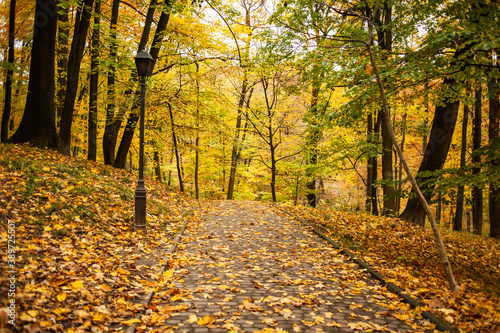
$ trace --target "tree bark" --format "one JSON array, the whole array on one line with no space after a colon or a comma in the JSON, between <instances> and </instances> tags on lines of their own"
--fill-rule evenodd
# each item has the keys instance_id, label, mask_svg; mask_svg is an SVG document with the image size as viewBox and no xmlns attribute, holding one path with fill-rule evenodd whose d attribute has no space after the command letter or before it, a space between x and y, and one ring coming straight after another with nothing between
<instances>
[{"instance_id":1,"label":"tree bark","mask_svg":"<svg viewBox=\"0 0 500 333\"><path fill-rule=\"evenodd\" d=\"M75 25L72 43L68 61L67 80L66 93L64 101L64 105L62 110L59 137L58 146L58 150L61 154L70 155L71 135L71 130L73 121L74 107L79 83L80 67L86 41L87 33L90 23L90 19L94 0L85 0L82 4L82 8L78 9Z\"/></svg>"},{"instance_id":2,"label":"tree bark","mask_svg":"<svg viewBox=\"0 0 500 333\"><path fill-rule=\"evenodd\" d=\"M100 30L100 14L101 0L97 0L95 6L95 10L94 25L92 35L91 64L91 69L89 89L89 103L88 126L88 154L87 159L89 160L96 161L97 153L97 119L98 109L97 105L98 99L99 63L98 56L99 58Z\"/></svg>"},{"instance_id":3,"label":"tree bark","mask_svg":"<svg viewBox=\"0 0 500 333\"><path fill-rule=\"evenodd\" d=\"M316 189L316 178L315 171L318 161L318 145L321 135L321 131L318 126L319 122L317 118L319 114L318 109L318 100L320 92L320 88L321 80L319 74L318 77L314 78L312 84L311 99L307 117L308 121L308 126L306 140L307 157L308 159L307 163L308 167L306 171L306 176L308 180L306 187L307 188L306 197L307 204L312 207L316 207L317 200Z\"/></svg>"},{"instance_id":4,"label":"tree bark","mask_svg":"<svg viewBox=\"0 0 500 333\"><path fill-rule=\"evenodd\" d=\"M372 202L371 206L372 210L372 214L378 216L379 214L378 194L376 181L378 180L378 154L371 157L372 182L372 191L371 198ZM378 142L379 138L380 128L382 119L380 113L378 113L377 120L374 124L373 131L373 140Z\"/></svg>"},{"instance_id":5,"label":"tree bark","mask_svg":"<svg viewBox=\"0 0 500 333\"><path fill-rule=\"evenodd\" d=\"M69 35L70 31L69 26L69 20L68 16L69 12L69 4L60 1L58 2L59 10L58 15L57 52L57 78L56 101L56 115L57 119L61 118L66 93L67 79L67 72L69 49Z\"/></svg>"},{"instance_id":6,"label":"tree bark","mask_svg":"<svg viewBox=\"0 0 500 333\"><path fill-rule=\"evenodd\" d=\"M426 146L425 153L416 177L419 181L420 187L424 195L426 200L430 200L432 196L433 185L429 182L429 178L419 177L423 171L435 171L441 169L445 163L455 128L459 105L458 101L449 100L442 104L436 105L435 113L428 142ZM424 208L412 189L410 198L404 211L399 217L404 220L424 227L426 213ZM444 79L443 86L451 88L456 84L456 79L449 77Z\"/></svg>"},{"instance_id":7,"label":"tree bark","mask_svg":"<svg viewBox=\"0 0 500 333\"><path fill-rule=\"evenodd\" d=\"M4 108L2 116L1 127L0 141L5 143L8 139L9 129L9 125L11 114L12 88L13 77L14 73L15 59L14 46L15 38L15 34L16 0L10 0L9 19L8 44L8 67L5 85L5 91Z\"/></svg>"},{"instance_id":8,"label":"tree bark","mask_svg":"<svg viewBox=\"0 0 500 333\"><path fill-rule=\"evenodd\" d=\"M491 79L488 83L488 88L490 96L489 101L489 144L492 145L498 143L500 128L500 85L498 81L499 80ZM497 178L497 183L491 182L489 185L489 203L490 237L496 238L500 238L500 185ZM493 160L493 167L499 169L500 167L500 160L497 158Z\"/></svg>"},{"instance_id":9,"label":"tree bark","mask_svg":"<svg viewBox=\"0 0 500 333\"><path fill-rule=\"evenodd\" d=\"M481 148L482 114L482 90L480 82L475 92L475 102L473 126L473 152ZM480 235L482 234L483 224L483 191L482 187L473 184L472 190L473 212L473 229L475 234ZM481 169L479 165L481 162L481 156L477 154L472 156L472 161L475 166L473 169L473 174L476 175L480 173Z\"/></svg>"},{"instance_id":10,"label":"tree bark","mask_svg":"<svg viewBox=\"0 0 500 333\"><path fill-rule=\"evenodd\" d=\"M121 125L121 119L115 119L115 97L116 92L115 88L115 84L117 49L117 26L119 14L119 8L120 0L113 0L110 24L110 43L109 52L110 64L107 75L107 96L106 119L106 123L102 142L104 162L107 165L114 165L115 151L118 132Z\"/></svg>"},{"instance_id":11,"label":"tree bark","mask_svg":"<svg viewBox=\"0 0 500 333\"><path fill-rule=\"evenodd\" d=\"M169 102L168 104L169 114L170 115L171 125L172 136L176 161L177 170L178 174L179 186L181 192L184 192L184 188L182 176L181 160L180 159L179 152L175 130L175 126L172 109L172 108Z\"/></svg>"},{"instance_id":12,"label":"tree bark","mask_svg":"<svg viewBox=\"0 0 500 333\"><path fill-rule=\"evenodd\" d=\"M401 156L399 158L399 163L397 175L398 179L397 185L397 189L399 193L400 194L396 196L396 204L395 211L397 214L400 210L401 204L402 181L403 168ZM401 151L404 152L405 143L406 135L406 123L407 113L405 112L403 116L402 122L402 124L403 122L401 144L400 142Z\"/></svg>"},{"instance_id":13,"label":"tree bark","mask_svg":"<svg viewBox=\"0 0 500 333\"><path fill-rule=\"evenodd\" d=\"M372 171L372 156L370 156L367 161L366 187L366 192L365 209L368 213L372 211L372 197L371 199L372 193L373 184ZM373 130L373 116L370 112L367 116L367 142L370 143L372 142Z\"/></svg>"},{"instance_id":14,"label":"tree bark","mask_svg":"<svg viewBox=\"0 0 500 333\"><path fill-rule=\"evenodd\" d=\"M200 96L199 73L199 65L196 61L196 82L195 80L196 86L196 127L195 150L195 168L194 172L195 194L195 198L199 200L199 170L200 136L200 123L199 119L200 115Z\"/></svg>"},{"instance_id":15,"label":"tree bark","mask_svg":"<svg viewBox=\"0 0 500 333\"><path fill-rule=\"evenodd\" d=\"M389 130L384 121L381 124L382 148L382 156L381 161L383 185L382 184L383 194L383 204L382 215L386 216L395 214L396 199L394 193L393 158L393 148L392 141L389 134ZM383 10L377 10L374 14L374 26L376 30L378 42L382 50L385 50L387 55L392 51L393 38L392 37L392 32L389 27L392 21L392 6L388 6L384 0L384 6ZM380 112L382 118L386 117L383 108ZM368 12L372 11L369 8Z\"/></svg>"},{"instance_id":16,"label":"tree bark","mask_svg":"<svg viewBox=\"0 0 500 333\"><path fill-rule=\"evenodd\" d=\"M133 107L126 125L113 166L117 168L124 168L127 155L134 135L135 129L139 119L140 114L139 114L137 105L139 101L137 100L134 107ZM151 56L156 61L158 57L164 35L170 16L172 0L167 0L164 5L166 8L161 14L157 26L150 51ZM146 26L143 32L143 37L139 46L139 51L143 50L146 44L142 45L144 39L144 36L146 32ZM156 2L152 0L151 3Z\"/></svg>"},{"instance_id":17,"label":"tree bark","mask_svg":"<svg viewBox=\"0 0 500 333\"><path fill-rule=\"evenodd\" d=\"M242 118L243 112L243 108L245 101L247 91L247 87L248 83L247 80L246 69L244 69L245 73L244 74L240 96L238 103L236 124L235 129L235 134L233 140L231 156L231 165L228 184L227 196L227 200L232 200L234 196L234 187L236 179L236 174L238 163L238 154L240 142L240 135Z\"/></svg>"},{"instance_id":18,"label":"tree bark","mask_svg":"<svg viewBox=\"0 0 500 333\"><path fill-rule=\"evenodd\" d=\"M9 141L13 143L18 143L31 142L34 146L53 149L57 148L57 136L55 124L55 112L56 108L54 100L55 94L55 51L57 27L57 14L58 8L55 0L46 0L48 1L37 0L35 8L35 17L33 43L31 52L30 75L28 86L28 92L23 116L20 125Z\"/></svg>"},{"instance_id":19,"label":"tree bark","mask_svg":"<svg viewBox=\"0 0 500 333\"><path fill-rule=\"evenodd\" d=\"M464 199L465 185L460 185L458 189L457 195L456 210L453 226L453 230L458 231L462 231L463 217ZM460 158L460 167L462 171L466 164L467 144L467 139L468 117L469 109L468 105L464 105L464 111L462 127L461 155Z\"/></svg>"},{"instance_id":20,"label":"tree bark","mask_svg":"<svg viewBox=\"0 0 500 333\"><path fill-rule=\"evenodd\" d=\"M441 237L431 210L414 177L413 176L395 136L390 120L390 113L384 87L382 78L378 69L371 46L373 39L373 22L368 22L369 38L368 43L366 44L372 66L375 74L385 113L384 121L387 123L392 142L401 158L405 171L414 191L415 192L429 219L439 253L441 262L444 270L451 290L458 292L459 290L458 286L456 283L454 276L446 251L443 241ZM379 0L375 8L377 8L380 0Z\"/></svg>"},{"instance_id":21,"label":"tree bark","mask_svg":"<svg viewBox=\"0 0 500 333\"><path fill-rule=\"evenodd\" d=\"M158 147L155 147L154 156L154 163L156 178L157 181L160 182L162 181L161 165L161 161L160 154Z\"/></svg>"}]
</instances>

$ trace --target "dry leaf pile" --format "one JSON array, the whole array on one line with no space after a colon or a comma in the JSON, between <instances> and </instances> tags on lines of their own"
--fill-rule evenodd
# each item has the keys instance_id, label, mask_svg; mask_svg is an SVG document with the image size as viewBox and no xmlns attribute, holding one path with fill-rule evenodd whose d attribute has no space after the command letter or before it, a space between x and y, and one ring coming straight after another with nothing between
<instances>
[{"instance_id":1,"label":"dry leaf pile","mask_svg":"<svg viewBox=\"0 0 500 333\"><path fill-rule=\"evenodd\" d=\"M147 180L146 185L148 192L147 211L148 233L134 232L134 192L137 177L129 173L98 164L66 157L53 152L22 146L0 145L0 177L2 184L0 191L0 242L2 251L1 262L2 270L8 271L7 243L10 235L7 230L8 219L15 222L15 276L16 326L18 331L38 332L57 331L75 332L82 331L105 331L125 325L138 313L143 313L146 309L138 303L145 294L165 282L165 276L158 276L163 262L162 251L170 247L174 235L183 223L196 220L197 204L184 196L177 194L154 182ZM7 305L9 304L7 274L2 274L0 278L0 328L10 329Z\"/></svg>"},{"instance_id":2,"label":"dry leaf pile","mask_svg":"<svg viewBox=\"0 0 500 333\"><path fill-rule=\"evenodd\" d=\"M443 229L441 231L456 279L460 287L460 292L456 294L450 291L439 259L432 232L429 228L424 229L394 218L375 217L367 214L359 214L301 207L282 206L287 210L307 221L345 248L353 252L385 276L387 281L393 282L426 306L425 310L429 310L453 324L464 332L500 332L500 242L496 240L463 232L454 232Z\"/></svg>"}]
</instances>

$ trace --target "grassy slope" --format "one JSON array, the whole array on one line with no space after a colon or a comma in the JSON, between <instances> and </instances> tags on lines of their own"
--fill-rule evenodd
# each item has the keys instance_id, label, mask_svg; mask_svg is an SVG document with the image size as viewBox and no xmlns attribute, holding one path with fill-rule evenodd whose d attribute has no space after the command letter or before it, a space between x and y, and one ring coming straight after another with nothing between
<instances>
[{"instance_id":1,"label":"grassy slope","mask_svg":"<svg viewBox=\"0 0 500 333\"><path fill-rule=\"evenodd\" d=\"M18 272L16 284L16 322L20 331L66 331L70 327L84 329L94 326L106 327L119 324L144 309L136 304L144 289L153 288L161 278L157 275L162 259L160 249L168 248L175 233L184 222L196 219L197 203L152 181L146 181L148 193L147 209L148 233L144 234L134 232L134 192L137 176L99 164L62 156L54 152L35 149L25 146L0 145L0 219L1 269L5 271L7 264L7 220L15 221L15 235L17 244L15 268ZM12 327L5 323L5 314L8 292L7 276L3 273L0 278L0 329Z\"/></svg>"},{"instance_id":2,"label":"grassy slope","mask_svg":"<svg viewBox=\"0 0 500 333\"><path fill-rule=\"evenodd\" d=\"M302 207L285 207L297 215L311 222L318 228L344 247L354 252L363 260L371 265L385 276L387 280L393 282L427 306L425 310L430 310L454 324L463 332L500 332L500 241L463 232L441 231L456 279L460 287L460 291L457 295L449 290L431 230L418 227L394 218L375 217L371 215L338 212L330 210L313 209Z\"/></svg>"}]
</instances>

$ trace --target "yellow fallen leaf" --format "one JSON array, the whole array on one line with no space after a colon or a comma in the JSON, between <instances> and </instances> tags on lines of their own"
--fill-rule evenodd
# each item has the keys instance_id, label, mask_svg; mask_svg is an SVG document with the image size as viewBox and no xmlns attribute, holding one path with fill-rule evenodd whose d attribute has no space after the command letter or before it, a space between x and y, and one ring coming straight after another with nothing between
<instances>
[{"instance_id":1,"label":"yellow fallen leaf","mask_svg":"<svg viewBox=\"0 0 500 333\"><path fill-rule=\"evenodd\" d=\"M95 312L92 320L95 321L100 322L104 322L106 318L106 315L100 312Z\"/></svg>"},{"instance_id":2,"label":"yellow fallen leaf","mask_svg":"<svg viewBox=\"0 0 500 333\"><path fill-rule=\"evenodd\" d=\"M113 288L106 284L101 284L100 287L100 289L106 292L108 292L112 290L113 290Z\"/></svg>"},{"instance_id":3,"label":"yellow fallen leaf","mask_svg":"<svg viewBox=\"0 0 500 333\"><path fill-rule=\"evenodd\" d=\"M278 325L278 324L277 320L276 320L272 318L266 318L262 320L262 323L266 324L270 326L274 326Z\"/></svg>"},{"instance_id":4,"label":"yellow fallen leaf","mask_svg":"<svg viewBox=\"0 0 500 333\"><path fill-rule=\"evenodd\" d=\"M194 314L192 314L188 317L190 318L186 321L189 323L194 323L198 321L198 319L196 315Z\"/></svg>"},{"instance_id":5,"label":"yellow fallen leaf","mask_svg":"<svg viewBox=\"0 0 500 333\"><path fill-rule=\"evenodd\" d=\"M69 309L63 308L57 308L52 311L52 312L57 315L61 314L65 314L71 312Z\"/></svg>"},{"instance_id":6,"label":"yellow fallen leaf","mask_svg":"<svg viewBox=\"0 0 500 333\"><path fill-rule=\"evenodd\" d=\"M207 325L214 321L217 318L213 317L212 317L208 315L207 314L204 318L200 318L198 321L198 325Z\"/></svg>"},{"instance_id":7,"label":"yellow fallen leaf","mask_svg":"<svg viewBox=\"0 0 500 333\"><path fill-rule=\"evenodd\" d=\"M58 294L57 296L57 300L60 302L63 302L66 298L67 295L63 293L62 294Z\"/></svg>"},{"instance_id":8,"label":"yellow fallen leaf","mask_svg":"<svg viewBox=\"0 0 500 333\"><path fill-rule=\"evenodd\" d=\"M140 323L141 321L141 320L134 318L132 319L131 319L127 321L122 321L121 323L126 325L129 326L133 325L135 323Z\"/></svg>"},{"instance_id":9,"label":"yellow fallen leaf","mask_svg":"<svg viewBox=\"0 0 500 333\"><path fill-rule=\"evenodd\" d=\"M38 313L36 310L31 310L26 312L32 317L36 317Z\"/></svg>"},{"instance_id":10,"label":"yellow fallen leaf","mask_svg":"<svg viewBox=\"0 0 500 333\"><path fill-rule=\"evenodd\" d=\"M83 289L83 282L81 281L75 281L71 283L71 287L73 290L74 291L79 291L82 287Z\"/></svg>"},{"instance_id":11,"label":"yellow fallen leaf","mask_svg":"<svg viewBox=\"0 0 500 333\"><path fill-rule=\"evenodd\" d=\"M334 321L330 322L327 322L326 325L330 327L337 327L341 328L342 326L342 325Z\"/></svg>"}]
</instances>

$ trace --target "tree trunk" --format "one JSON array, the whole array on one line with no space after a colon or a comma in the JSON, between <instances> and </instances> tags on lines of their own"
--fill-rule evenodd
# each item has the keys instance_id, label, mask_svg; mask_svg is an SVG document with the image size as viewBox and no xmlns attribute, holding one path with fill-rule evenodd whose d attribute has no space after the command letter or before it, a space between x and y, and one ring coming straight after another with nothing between
<instances>
[{"instance_id":1,"label":"tree trunk","mask_svg":"<svg viewBox=\"0 0 500 333\"><path fill-rule=\"evenodd\" d=\"M475 108L473 124L473 152L481 148L482 114L482 89L480 83L478 83L478 87L475 92ZM482 234L483 224L483 191L482 187L473 185L472 191L473 209L473 229L475 234L480 235ZM472 156L472 161L475 166L473 170L473 174L476 175L480 173L481 169L479 165L481 162L481 156L478 154Z\"/></svg>"},{"instance_id":2,"label":"tree trunk","mask_svg":"<svg viewBox=\"0 0 500 333\"><path fill-rule=\"evenodd\" d=\"M396 138L390 122L390 112L386 96L382 78L379 71L371 46L373 41L373 22L368 21L369 39L366 44L370 59L377 82L383 104L385 115L384 121L386 122L392 142L401 158L407 176L417 197L430 221L432 230L434 235L440 258L444 270L451 290L458 292L459 290L447 255L445 246L441 237L431 210L415 179L412 174Z\"/></svg>"},{"instance_id":3,"label":"tree trunk","mask_svg":"<svg viewBox=\"0 0 500 333\"><path fill-rule=\"evenodd\" d=\"M30 76L28 86L28 92L23 116L20 124L17 130L9 141L13 143L19 143L30 142L35 146L43 148L47 147L53 149L57 148L57 136L55 124L55 113L56 109L54 100L55 94L55 50L57 27L57 14L58 8L55 0L46 0L48 1L37 0L35 8L35 19L33 41L31 53Z\"/></svg>"},{"instance_id":4,"label":"tree trunk","mask_svg":"<svg viewBox=\"0 0 500 333\"><path fill-rule=\"evenodd\" d=\"M489 101L489 141L490 145L498 143L500 128L499 124L500 120L500 85L498 81L499 80L491 79L488 83L488 88L490 96ZM500 185L497 178L497 183L492 182L489 186L489 203L490 237L500 238ZM500 161L498 158L493 161L493 167L498 169L500 166Z\"/></svg>"},{"instance_id":5,"label":"tree trunk","mask_svg":"<svg viewBox=\"0 0 500 333\"><path fill-rule=\"evenodd\" d=\"M387 216L395 214L396 203L395 200L393 178L393 160L392 143L387 126L386 122L382 122L382 171L384 200L383 201L383 208L382 215ZM382 118L386 117L384 111L380 111L382 112Z\"/></svg>"},{"instance_id":6,"label":"tree trunk","mask_svg":"<svg viewBox=\"0 0 500 333\"><path fill-rule=\"evenodd\" d=\"M442 194L443 193L439 192L437 194L436 212L436 221L439 225L441 223L442 217L442 210L443 212L442 205Z\"/></svg>"},{"instance_id":7,"label":"tree trunk","mask_svg":"<svg viewBox=\"0 0 500 333\"><path fill-rule=\"evenodd\" d=\"M399 164L397 174L398 181L397 184L397 189L399 193L396 197L396 205L395 209L396 213L399 213L401 205L402 182L403 167L402 160L401 156L400 155L399 160ZM404 152L404 148L406 135L406 123L407 113L405 112L403 116L402 123L403 124L402 131L402 137L400 145L402 151Z\"/></svg>"},{"instance_id":8,"label":"tree trunk","mask_svg":"<svg viewBox=\"0 0 500 333\"><path fill-rule=\"evenodd\" d=\"M371 157L372 182L372 191L371 198L372 202L371 206L372 210L372 214L378 216L379 214L378 196L377 185L376 183L378 179L378 154ZM373 130L373 140L377 141L379 140L380 126L382 120L380 112L377 117L377 120L374 125Z\"/></svg>"},{"instance_id":9,"label":"tree trunk","mask_svg":"<svg viewBox=\"0 0 500 333\"><path fill-rule=\"evenodd\" d=\"M100 14L101 0L97 0L95 6L95 10L94 25L92 35L91 64L91 68L89 92L89 103L88 126L88 160L96 161L97 153L97 119L98 109L97 104L98 100L99 62L98 58L99 56L100 30Z\"/></svg>"},{"instance_id":10,"label":"tree trunk","mask_svg":"<svg viewBox=\"0 0 500 333\"><path fill-rule=\"evenodd\" d=\"M10 116L11 116L12 87L14 71L15 61L14 55L15 29L15 24L16 0L10 0L9 19L8 44L8 67L5 85L5 91L4 108L2 116L1 127L0 141L5 142L8 140Z\"/></svg>"},{"instance_id":11,"label":"tree trunk","mask_svg":"<svg viewBox=\"0 0 500 333\"><path fill-rule=\"evenodd\" d=\"M432 191L434 187L429 181L423 182L425 180L430 180L420 176L422 172L429 171L435 171L442 168L446 160L456 123L459 101L448 100L443 104L436 105L435 113L428 142L426 146L425 153L416 177L420 181L419 184L426 200L432 199ZM415 195L414 191L412 188L411 196L404 211L399 217L405 220L421 226L425 226L425 220L426 212L420 201ZM453 87L456 82L454 78L445 78L443 84L444 87Z\"/></svg>"},{"instance_id":12,"label":"tree trunk","mask_svg":"<svg viewBox=\"0 0 500 333\"><path fill-rule=\"evenodd\" d=\"M138 105L139 101L137 99L135 107L133 107L126 125L113 166L117 168L124 168L127 153L128 153L139 118ZM163 11L160 16L155 33L150 51L151 56L156 61L158 57L165 31L169 20L172 0L169 0L164 3L168 11ZM148 39L144 35L149 31L151 23L148 19L151 8L148 11L147 21L145 27L143 31L143 38L142 36L138 52L144 49L146 43L145 41L143 46L143 41ZM152 0L151 5L156 1Z\"/></svg>"},{"instance_id":13,"label":"tree trunk","mask_svg":"<svg viewBox=\"0 0 500 333\"><path fill-rule=\"evenodd\" d=\"M180 191L184 193L184 188L182 176L181 160L180 159L179 152L176 135L175 130L175 126L172 109L172 108L169 102L168 104L169 114L170 115L171 125L172 136L176 161L178 176Z\"/></svg>"},{"instance_id":14,"label":"tree trunk","mask_svg":"<svg viewBox=\"0 0 500 333\"><path fill-rule=\"evenodd\" d=\"M196 120L196 127L195 150L195 168L194 172L195 194L195 198L199 200L199 161L200 139L200 125L199 120L200 112L199 107L200 109L200 96L199 73L199 65L196 61Z\"/></svg>"},{"instance_id":15,"label":"tree trunk","mask_svg":"<svg viewBox=\"0 0 500 333\"><path fill-rule=\"evenodd\" d=\"M118 132L121 125L121 119L115 119L115 96L116 92L115 88L115 84L117 49L117 27L119 12L119 6L120 0L113 0L110 24L110 42L109 55L110 63L107 75L107 98L106 123L103 138L103 151L104 163L107 165L113 165L115 158L115 151Z\"/></svg>"},{"instance_id":16,"label":"tree trunk","mask_svg":"<svg viewBox=\"0 0 500 333\"><path fill-rule=\"evenodd\" d=\"M235 134L233 140L231 158L231 165L229 178L228 185L227 196L227 200L232 200L234 196L234 187L236 178L236 174L238 163L238 154L240 142L240 135L242 118L243 112L243 108L247 91L247 79L246 70L245 70L240 96L238 104L235 130Z\"/></svg>"},{"instance_id":17,"label":"tree trunk","mask_svg":"<svg viewBox=\"0 0 500 333\"><path fill-rule=\"evenodd\" d=\"M383 121L381 125L382 145L382 163L383 195L383 207L382 212L383 216L394 215L396 203L394 193L393 170L393 158L392 154L393 148L392 141L386 124ZM374 14L374 22L377 35L378 43L382 49L387 51L387 54L392 51L393 38L392 37L392 32L389 28L392 22L392 6L388 6L385 1L383 10L378 10ZM385 111L381 109L381 118L385 118Z\"/></svg>"},{"instance_id":18,"label":"tree trunk","mask_svg":"<svg viewBox=\"0 0 500 333\"><path fill-rule=\"evenodd\" d=\"M461 185L458 189L457 197L456 210L453 226L453 230L458 231L462 231L463 217L464 200L464 196L465 186ZM467 139L468 117L469 109L468 105L464 105L464 113L462 127L461 155L460 160L460 168L463 170L466 165L467 143Z\"/></svg>"},{"instance_id":19,"label":"tree trunk","mask_svg":"<svg viewBox=\"0 0 500 333\"><path fill-rule=\"evenodd\" d=\"M372 156L370 156L367 161L367 165L366 186L366 194L365 209L368 213L372 211L372 197L371 199L373 185L372 170ZM370 143L372 142L373 130L373 116L370 112L367 117L367 142Z\"/></svg>"},{"instance_id":20,"label":"tree trunk","mask_svg":"<svg viewBox=\"0 0 500 333\"><path fill-rule=\"evenodd\" d=\"M154 155L154 159L156 179L158 182L162 182L161 163L160 153L158 147L155 147Z\"/></svg>"},{"instance_id":21,"label":"tree trunk","mask_svg":"<svg viewBox=\"0 0 500 333\"><path fill-rule=\"evenodd\" d=\"M321 131L318 126L319 122L317 118L319 114L318 109L318 99L320 92L320 85L321 81L319 76L313 80L312 85L311 100L308 112L308 125L306 141L307 156L308 160L307 162L308 166L306 172L306 176L308 180L306 187L307 188L306 197L307 204L312 207L316 207L317 198L316 193L316 179L315 170L318 160L318 152L317 154L318 145L321 135Z\"/></svg>"},{"instance_id":22,"label":"tree trunk","mask_svg":"<svg viewBox=\"0 0 500 333\"><path fill-rule=\"evenodd\" d=\"M61 117L64 104L64 99L66 94L69 48L69 35L70 31L68 13L69 15L69 4L59 1L58 4L59 8L58 17L57 50L57 78L56 101L56 114L58 121Z\"/></svg>"},{"instance_id":23,"label":"tree trunk","mask_svg":"<svg viewBox=\"0 0 500 333\"><path fill-rule=\"evenodd\" d=\"M77 92L79 82L80 68L86 41L87 33L90 23L90 19L94 0L84 0L82 4L82 8L78 10L70 52L68 60L67 80L66 93L62 110L60 128L58 146L58 150L61 154L70 155L71 135L71 129L73 121L74 108Z\"/></svg>"}]
</instances>

